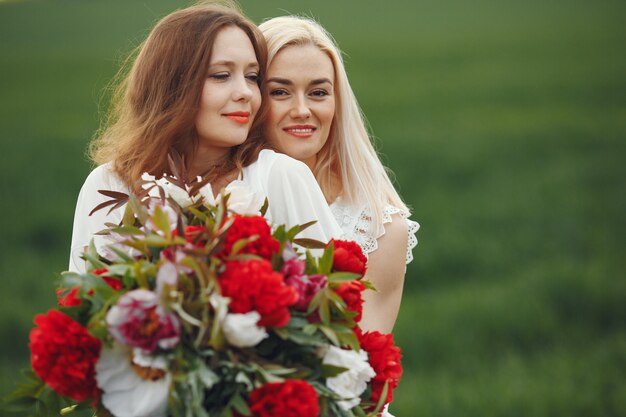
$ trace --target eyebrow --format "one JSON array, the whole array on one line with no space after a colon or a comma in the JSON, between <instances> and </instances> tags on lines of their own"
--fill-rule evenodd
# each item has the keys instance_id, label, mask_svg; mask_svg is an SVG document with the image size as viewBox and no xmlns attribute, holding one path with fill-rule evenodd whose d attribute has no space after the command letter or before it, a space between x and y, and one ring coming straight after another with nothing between
<instances>
[{"instance_id":1,"label":"eyebrow","mask_svg":"<svg viewBox=\"0 0 626 417\"><path fill-rule=\"evenodd\" d=\"M217 66L221 65L226 66L234 66L238 64L233 61L225 60L221 60L219 61L212 62L208 65L211 66ZM258 68L259 66L258 62L254 61L252 61L246 65L246 68L253 67L254 67Z\"/></svg>"},{"instance_id":2,"label":"eyebrow","mask_svg":"<svg viewBox=\"0 0 626 417\"><path fill-rule=\"evenodd\" d=\"M273 82L284 85L292 85L293 83L291 80L277 77L272 77L267 80L267 82ZM313 80L308 84L312 85L318 85L326 83L333 85L332 81L327 78L320 78L322 79L317 79Z\"/></svg>"}]
</instances>

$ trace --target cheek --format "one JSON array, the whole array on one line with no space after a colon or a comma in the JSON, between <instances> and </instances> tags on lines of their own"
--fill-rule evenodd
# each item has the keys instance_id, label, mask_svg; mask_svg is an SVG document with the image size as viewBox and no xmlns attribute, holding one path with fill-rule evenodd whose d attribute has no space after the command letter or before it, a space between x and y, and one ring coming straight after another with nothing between
<instances>
[{"instance_id":1,"label":"cheek","mask_svg":"<svg viewBox=\"0 0 626 417\"><path fill-rule=\"evenodd\" d=\"M255 114L257 113L261 105L262 99L260 91L258 87L253 89L253 96L251 100L252 113Z\"/></svg>"},{"instance_id":2,"label":"cheek","mask_svg":"<svg viewBox=\"0 0 626 417\"><path fill-rule=\"evenodd\" d=\"M336 110L336 102L334 97L333 95L333 100L330 101L328 110L330 119L332 120L334 117Z\"/></svg>"},{"instance_id":3,"label":"cheek","mask_svg":"<svg viewBox=\"0 0 626 417\"><path fill-rule=\"evenodd\" d=\"M275 139L280 129L279 129L278 125L280 121L280 105L275 103L270 102L267 109L266 124L266 134L269 139Z\"/></svg>"},{"instance_id":4,"label":"cheek","mask_svg":"<svg viewBox=\"0 0 626 417\"><path fill-rule=\"evenodd\" d=\"M334 100L333 102L328 104L328 106L324 108L323 112L321 113L321 117L324 119L323 122L326 127L326 129L329 129L333 121L335 113L335 107Z\"/></svg>"}]
</instances>

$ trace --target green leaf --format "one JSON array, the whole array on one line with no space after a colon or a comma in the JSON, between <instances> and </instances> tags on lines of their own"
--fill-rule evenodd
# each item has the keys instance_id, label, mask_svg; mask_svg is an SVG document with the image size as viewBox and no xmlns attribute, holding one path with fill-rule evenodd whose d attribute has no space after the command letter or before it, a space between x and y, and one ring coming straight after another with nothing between
<instances>
[{"instance_id":1,"label":"green leaf","mask_svg":"<svg viewBox=\"0 0 626 417\"><path fill-rule=\"evenodd\" d=\"M322 323L326 324L327 326L330 322L330 313L329 304L327 299L322 299L321 301L320 299L319 312Z\"/></svg>"},{"instance_id":2,"label":"green leaf","mask_svg":"<svg viewBox=\"0 0 626 417\"><path fill-rule=\"evenodd\" d=\"M361 281L364 285L367 291L368 290L377 291L377 290L373 284L369 280L363 279Z\"/></svg>"},{"instance_id":3,"label":"green leaf","mask_svg":"<svg viewBox=\"0 0 626 417\"><path fill-rule=\"evenodd\" d=\"M331 378L336 376L346 371L348 371L348 368L337 366L326 364L322 364L321 369L321 376L324 378Z\"/></svg>"},{"instance_id":4,"label":"green leaf","mask_svg":"<svg viewBox=\"0 0 626 417\"><path fill-rule=\"evenodd\" d=\"M170 245L170 241L167 239L159 235L155 234L151 234L146 237L144 241L148 246L153 247L159 248L166 247Z\"/></svg>"},{"instance_id":5,"label":"green leaf","mask_svg":"<svg viewBox=\"0 0 626 417\"><path fill-rule=\"evenodd\" d=\"M188 208L188 209L195 217L203 223L205 223L208 218L208 216L203 212L195 208L191 207Z\"/></svg>"},{"instance_id":6,"label":"green leaf","mask_svg":"<svg viewBox=\"0 0 626 417\"><path fill-rule=\"evenodd\" d=\"M268 197L266 197L262 206L260 210L260 212L262 216L266 216L265 215L269 207L269 202L267 198Z\"/></svg>"},{"instance_id":7,"label":"green leaf","mask_svg":"<svg viewBox=\"0 0 626 417\"><path fill-rule=\"evenodd\" d=\"M334 331L329 327L323 325L319 327L319 328L334 345L339 346L340 346L340 343L338 338Z\"/></svg>"},{"instance_id":8,"label":"green leaf","mask_svg":"<svg viewBox=\"0 0 626 417\"><path fill-rule=\"evenodd\" d=\"M234 243L232 247L231 254L236 254L240 251L246 246L250 243L253 242L258 239L258 235L254 235L247 238L243 238L238 240Z\"/></svg>"},{"instance_id":9,"label":"green leaf","mask_svg":"<svg viewBox=\"0 0 626 417\"><path fill-rule=\"evenodd\" d=\"M132 194L129 197L128 203L131 207L137 218L142 225L144 225L147 223L149 216L147 209L137 197Z\"/></svg>"},{"instance_id":10,"label":"green leaf","mask_svg":"<svg viewBox=\"0 0 626 417\"><path fill-rule=\"evenodd\" d=\"M229 407L225 407L222 412L221 414L220 412L220 417L233 417L232 409Z\"/></svg>"},{"instance_id":11,"label":"green leaf","mask_svg":"<svg viewBox=\"0 0 626 417\"><path fill-rule=\"evenodd\" d=\"M348 333L340 333L336 332L338 338L341 346L348 346L353 350L357 351L360 350L360 347L358 339L356 335L352 331Z\"/></svg>"},{"instance_id":12,"label":"green leaf","mask_svg":"<svg viewBox=\"0 0 626 417\"><path fill-rule=\"evenodd\" d=\"M362 275L350 272L333 272L328 275L328 278L329 282L334 283L348 282L349 281L357 280L362 277L360 276Z\"/></svg>"},{"instance_id":13,"label":"green leaf","mask_svg":"<svg viewBox=\"0 0 626 417\"><path fill-rule=\"evenodd\" d=\"M273 237L279 241L284 243L287 240L286 237L285 225L279 225L273 233Z\"/></svg>"},{"instance_id":14,"label":"green leaf","mask_svg":"<svg viewBox=\"0 0 626 417\"><path fill-rule=\"evenodd\" d=\"M328 343L320 337L302 332L289 332L288 339L294 342L299 345L306 346L323 346Z\"/></svg>"},{"instance_id":15,"label":"green leaf","mask_svg":"<svg viewBox=\"0 0 626 417\"><path fill-rule=\"evenodd\" d=\"M318 268L317 261L310 252L311 251L306 251L305 268L305 270L306 274L310 275L317 274L318 272Z\"/></svg>"},{"instance_id":16,"label":"green leaf","mask_svg":"<svg viewBox=\"0 0 626 417\"><path fill-rule=\"evenodd\" d=\"M310 335L312 335L316 333L318 329L318 326L315 324L308 324L302 329L303 333Z\"/></svg>"},{"instance_id":17,"label":"green leaf","mask_svg":"<svg viewBox=\"0 0 626 417\"><path fill-rule=\"evenodd\" d=\"M329 275L332 269L333 261L334 246L332 242L331 242L322 255L319 260L318 265L319 273L322 274Z\"/></svg>"},{"instance_id":18,"label":"green leaf","mask_svg":"<svg viewBox=\"0 0 626 417\"><path fill-rule=\"evenodd\" d=\"M110 229L111 232L126 236L131 236L144 235L144 232L140 229L134 226L130 225L125 225L123 226L115 227Z\"/></svg>"},{"instance_id":19,"label":"green leaf","mask_svg":"<svg viewBox=\"0 0 626 417\"><path fill-rule=\"evenodd\" d=\"M355 407L351 409L355 417L366 417L366 415L362 408L359 406L355 406Z\"/></svg>"},{"instance_id":20,"label":"green leaf","mask_svg":"<svg viewBox=\"0 0 626 417\"><path fill-rule=\"evenodd\" d=\"M154 213L151 219L154 224L159 230L163 232L168 240L171 236L171 227L169 217L161 207L162 206L156 205L155 208Z\"/></svg>"},{"instance_id":21,"label":"green leaf","mask_svg":"<svg viewBox=\"0 0 626 417\"><path fill-rule=\"evenodd\" d=\"M133 210L131 205L127 204L125 208L124 213L122 220L122 224L126 226L132 226L135 224L135 220L136 218Z\"/></svg>"},{"instance_id":22,"label":"green leaf","mask_svg":"<svg viewBox=\"0 0 626 417\"><path fill-rule=\"evenodd\" d=\"M247 404L243 398L239 393L237 393L231 398L230 403L235 410L240 414L244 415L245 416L250 416L251 412Z\"/></svg>"}]
</instances>

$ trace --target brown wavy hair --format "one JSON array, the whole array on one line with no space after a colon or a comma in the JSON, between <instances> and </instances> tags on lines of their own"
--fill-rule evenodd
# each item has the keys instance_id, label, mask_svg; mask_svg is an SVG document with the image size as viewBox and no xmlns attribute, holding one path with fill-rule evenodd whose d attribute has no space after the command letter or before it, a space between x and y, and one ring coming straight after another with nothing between
<instances>
[{"instance_id":1,"label":"brown wavy hair","mask_svg":"<svg viewBox=\"0 0 626 417\"><path fill-rule=\"evenodd\" d=\"M137 48L136 53L131 55L116 77L119 81L111 100L110 111L89 146L89 157L98 165L110 162L115 173L132 189L137 191L137 182L144 171L158 176L169 172L167 154L174 150L189 162L198 145L198 136L195 125L207 69L209 65L215 38L220 30L229 26L236 26L245 32L253 45L260 69L259 82L263 80L266 67L267 50L264 38L255 25L241 13L233 2L200 4L173 12L158 22L144 42ZM262 102L246 142L232 148L226 158L214 167L207 167L207 175L212 181L250 164L255 160L263 144L261 122L264 118L265 106ZM132 63L130 70L123 70Z\"/></svg>"}]
</instances>

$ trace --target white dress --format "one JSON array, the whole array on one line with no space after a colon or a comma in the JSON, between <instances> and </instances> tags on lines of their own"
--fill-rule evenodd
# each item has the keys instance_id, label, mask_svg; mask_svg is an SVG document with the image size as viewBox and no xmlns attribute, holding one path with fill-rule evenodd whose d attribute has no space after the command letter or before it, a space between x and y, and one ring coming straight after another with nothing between
<instances>
[{"instance_id":1,"label":"white dress","mask_svg":"<svg viewBox=\"0 0 626 417\"><path fill-rule=\"evenodd\" d=\"M252 190L265 196L269 202L269 208L265 217L273 224L284 224L289 227L317 220L315 224L303 231L299 236L315 239L325 242L333 238L341 238L343 234L324 198L323 194L310 170L304 163L270 150L262 150L256 162L244 168L241 178ZM87 178L81 189L77 203L74 220L69 267L70 271L85 272L85 262L81 258L84 249L92 239L99 250L109 243L107 237L94 234L106 228L105 223L119 223L123 217L124 206L108 213L108 207L88 216L92 209L109 198L99 193L98 190L109 190L129 193L129 188L112 172L110 164L104 164L93 170Z\"/></svg>"},{"instance_id":2,"label":"white dress","mask_svg":"<svg viewBox=\"0 0 626 417\"><path fill-rule=\"evenodd\" d=\"M415 234L420 227L418 223L409 219L406 214L396 207L389 205L384 208L382 213L383 227L382 232L376 235L372 223L371 209L366 205L350 205L339 196L330 206L335 219L342 229L344 234L344 239L357 241L366 256L378 248L378 239L384 235L384 224L392 222L392 215L399 214L402 219L407 222L408 240L406 258L406 264L410 263L413 259L412 250L418 244Z\"/></svg>"}]
</instances>

